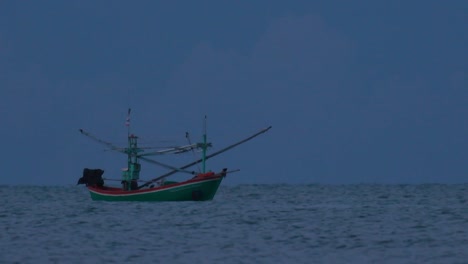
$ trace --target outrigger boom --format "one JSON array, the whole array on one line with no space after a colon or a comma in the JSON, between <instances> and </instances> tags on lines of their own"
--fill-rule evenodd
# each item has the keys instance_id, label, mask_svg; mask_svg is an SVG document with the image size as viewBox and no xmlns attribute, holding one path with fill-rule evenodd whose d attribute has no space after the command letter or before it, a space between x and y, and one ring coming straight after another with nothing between
<instances>
[{"instance_id":1,"label":"outrigger boom","mask_svg":"<svg viewBox=\"0 0 468 264\"><path fill-rule=\"evenodd\" d=\"M212 200L222 180L228 174L239 170L229 171L225 168L220 173L206 172L206 160L216 156L237 146L246 142L271 129L271 126L267 127L248 137L211 154L207 155L207 149L213 145L207 142L206 129L206 117L205 115L203 141L204 142L200 143L191 144L190 140L187 132L186 136L189 141L189 145L170 147L161 150L145 152L146 149L154 149L152 148L142 148L137 145L138 137L130 133L130 127L128 130L128 147L124 148L118 147L111 143L100 139L88 132L80 129L80 133L92 139L114 151L126 154L128 158L127 167L123 170L121 182L122 188L104 186L102 175L105 171L98 169L84 169L83 176L79 179L78 184L86 184L93 200L122 201L177 201L200 200ZM202 149L202 157L199 159L180 167L167 164L148 158L148 156L152 156L184 153L196 149ZM138 187L139 177L141 166L138 160L141 160L172 170L143 184ZM183 182L165 181L166 178L178 172L187 173L195 176ZM201 172L197 173L194 171L185 170L199 163L202 163L202 167ZM129 128L129 115L126 124ZM130 108L128 113L130 116Z\"/></svg>"}]
</instances>

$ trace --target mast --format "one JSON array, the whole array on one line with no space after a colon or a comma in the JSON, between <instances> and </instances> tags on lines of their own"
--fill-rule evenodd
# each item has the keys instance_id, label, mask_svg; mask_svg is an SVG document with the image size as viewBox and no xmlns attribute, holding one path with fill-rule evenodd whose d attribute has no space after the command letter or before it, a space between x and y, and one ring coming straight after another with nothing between
<instances>
[{"instance_id":1,"label":"mast","mask_svg":"<svg viewBox=\"0 0 468 264\"><path fill-rule=\"evenodd\" d=\"M139 175L141 168L141 166L138 161L138 154L141 150L138 147L137 141L138 137L132 134L128 135L128 147L126 150L128 157L127 168L123 171L122 178L123 190L130 190L137 189L137 182L139 179Z\"/></svg>"},{"instance_id":2,"label":"mast","mask_svg":"<svg viewBox=\"0 0 468 264\"><path fill-rule=\"evenodd\" d=\"M139 179L139 174L141 167L138 161L138 154L141 150L138 147L138 142L137 144L138 137L130 133L130 116L131 110L129 107L127 118L125 124L128 129L128 148L124 151L128 154L127 168L123 171L122 178L123 189L128 190L137 189L137 182Z\"/></svg>"},{"instance_id":3,"label":"mast","mask_svg":"<svg viewBox=\"0 0 468 264\"><path fill-rule=\"evenodd\" d=\"M206 132L207 134L206 127L206 116L205 114L204 125L203 143L203 147L202 164L202 173L205 173L206 171L206 159L207 141L207 137Z\"/></svg>"}]
</instances>

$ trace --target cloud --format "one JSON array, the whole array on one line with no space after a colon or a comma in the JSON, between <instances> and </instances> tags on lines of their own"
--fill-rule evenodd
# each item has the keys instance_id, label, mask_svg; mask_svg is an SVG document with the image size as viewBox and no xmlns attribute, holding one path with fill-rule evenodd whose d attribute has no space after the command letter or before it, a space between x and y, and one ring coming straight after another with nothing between
<instances>
[{"instance_id":1,"label":"cloud","mask_svg":"<svg viewBox=\"0 0 468 264\"><path fill-rule=\"evenodd\" d=\"M309 14L301 16L287 15L272 21L263 32L250 40L250 49L239 51L237 44L217 46L208 38L196 44L181 63L167 68L172 73L164 86L157 86L154 81L162 83L160 73L142 67L156 55L122 64L123 74L112 67L113 61L97 62L96 70L88 68L89 62L75 61L76 69L67 74L55 63L43 64L29 61L26 56L14 64L0 63L7 73L0 77L1 110L7 113L5 126L0 132L11 140L15 155L22 155L21 148L33 146L29 163L39 171L46 171L54 161L57 173L65 175L70 171L80 171L82 166L102 166L116 169L110 174L119 175L113 157L96 153L96 145L79 136L77 129L83 127L111 142L125 142L126 129L123 125L127 106L132 107L132 127L141 137L184 140L185 131L189 131L196 142L201 133L203 116L208 115L209 138L217 149L268 125L274 126L266 135L210 161L210 168L237 167L249 172L236 175L234 182L261 183L285 181L299 183L322 182L406 182L412 179L441 179L439 175L449 175L444 180L461 178L466 157L466 133L468 126L466 119L466 71L461 69L450 76L438 76L439 84L425 71L405 71L402 75L384 57L377 66L374 61L364 59L375 55L364 47L356 47L353 39L333 27L318 15ZM141 66L145 71L132 74L131 70ZM3 56L10 56L13 50L3 49ZM7 46L5 39L0 37L0 48ZM391 60L404 63L404 57ZM42 155L44 149L50 149L49 155ZM220 39L226 35L213 36Z\"/></svg>"},{"instance_id":2,"label":"cloud","mask_svg":"<svg viewBox=\"0 0 468 264\"><path fill-rule=\"evenodd\" d=\"M216 134L225 136L226 141L237 135L245 134L245 129L272 124L276 135L285 138L293 137L303 139L276 143L283 153L294 153L294 158L288 160L290 167L303 168L310 161L310 157L298 149L317 148L312 137L319 131L324 131L323 124L317 127L318 122L326 122L335 114L333 108L342 101L348 92L342 92L350 75L347 71L353 56L353 48L350 40L326 24L319 16L311 15L305 16L286 16L273 21L258 38L252 41L251 50L244 55L234 50L221 50L214 47L208 42L202 42L192 50L191 54L173 73L167 84L167 97L171 101L177 101L183 108L174 110L181 116L189 114L202 116L205 112L216 119L230 121L217 128ZM255 162L257 167L266 167L273 162L277 164L282 163L280 155L273 155L273 159ZM250 150L254 152L263 146L256 145ZM249 151L250 147L246 145L245 149Z\"/></svg>"},{"instance_id":3,"label":"cloud","mask_svg":"<svg viewBox=\"0 0 468 264\"><path fill-rule=\"evenodd\" d=\"M263 121L273 125L274 143L270 145L260 145L260 149L270 153L267 160L257 159L251 154L250 168L275 166L271 170L277 175L293 174L297 182L354 182L358 181L410 182L434 179L449 165L454 168L460 168L460 162L438 155L451 150L459 154L461 137L458 132L451 143L439 137L444 134L450 133L450 129L460 130L462 125L449 115L461 116L450 102L459 105L458 92L449 92L439 88L431 80L431 76L412 76L410 72L404 74L404 79L385 71L385 61L380 65L367 64L359 58L352 39L327 24L319 15L300 16L285 16L273 21L257 39L253 40L250 52L245 55L233 51L219 50L208 42L200 43L180 67L175 70L168 83L168 89L174 98L184 96L180 101L187 109L197 109L189 113L201 115L213 109L215 117L228 119L237 118L219 130L239 134L242 127L254 127ZM456 73L447 81L455 87L462 87L465 81L463 73ZM247 152L259 149L257 144L251 148L246 145ZM302 173L309 170L313 166L314 176ZM461 176L453 169L453 180ZM187 110L180 110L180 115L187 114ZM276 166L271 164L287 164L287 166Z\"/></svg>"},{"instance_id":4,"label":"cloud","mask_svg":"<svg viewBox=\"0 0 468 264\"><path fill-rule=\"evenodd\" d=\"M462 71L455 71L457 72L453 72L449 77L449 82L452 88L457 89L462 89L468 87L468 81L467 73Z\"/></svg>"},{"instance_id":5,"label":"cloud","mask_svg":"<svg viewBox=\"0 0 468 264\"><path fill-rule=\"evenodd\" d=\"M350 76L345 71L352 56L352 46L350 41L343 35L326 25L320 17L315 15L304 16L285 16L271 23L262 35L253 41L251 50L245 56L232 50L228 51L215 49L210 43L204 42L195 47L189 57L174 72L167 84L170 94L185 97L184 103L190 104L189 99L197 95L206 95L208 108L224 105L228 107L236 107L238 111L252 114L263 109L274 110L278 116L287 112L290 116L294 111L309 111L311 106L321 104L319 97L324 96L330 97L335 96L343 83L344 76Z\"/></svg>"},{"instance_id":6,"label":"cloud","mask_svg":"<svg viewBox=\"0 0 468 264\"><path fill-rule=\"evenodd\" d=\"M6 38L0 33L0 58L4 59L11 55L13 53L13 49L12 46Z\"/></svg>"},{"instance_id":7,"label":"cloud","mask_svg":"<svg viewBox=\"0 0 468 264\"><path fill-rule=\"evenodd\" d=\"M251 63L252 72L263 80L272 80L272 77L281 78L289 84L301 79L310 79L319 77L331 68L331 66L335 67L341 62L349 57L350 48L349 47L350 42L344 36L325 24L323 20L318 16L314 15L308 15L304 16L287 16L279 19L270 25L263 36L257 41L253 49Z\"/></svg>"}]
</instances>

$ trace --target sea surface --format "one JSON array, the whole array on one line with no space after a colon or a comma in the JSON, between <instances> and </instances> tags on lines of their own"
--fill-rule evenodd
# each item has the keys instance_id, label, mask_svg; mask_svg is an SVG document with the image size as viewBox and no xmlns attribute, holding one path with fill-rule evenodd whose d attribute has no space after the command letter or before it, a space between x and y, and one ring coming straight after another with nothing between
<instances>
[{"instance_id":1,"label":"sea surface","mask_svg":"<svg viewBox=\"0 0 468 264\"><path fill-rule=\"evenodd\" d=\"M88 191L82 186L45 187L41 186L0 186L0 263L244 263L468 263L468 185L372 185L254 185L222 186L212 202L96 202L91 200Z\"/></svg>"}]
</instances>

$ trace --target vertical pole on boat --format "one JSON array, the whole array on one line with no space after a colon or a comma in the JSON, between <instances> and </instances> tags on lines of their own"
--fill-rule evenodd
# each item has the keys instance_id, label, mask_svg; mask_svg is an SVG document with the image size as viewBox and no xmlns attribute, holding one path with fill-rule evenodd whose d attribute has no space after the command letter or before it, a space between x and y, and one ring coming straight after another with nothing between
<instances>
[{"instance_id":1,"label":"vertical pole on boat","mask_svg":"<svg viewBox=\"0 0 468 264\"><path fill-rule=\"evenodd\" d=\"M190 139L189 132L186 132L186 137L188 141L189 145L192 145L192 143ZM197 156L196 156L194 148L191 148L193 154L195 159L197 159ZM201 170L199 164L197 164L198 172L201 173Z\"/></svg>"},{"instance_id":2,"label":"vertical pole on boat","mask_svg":"<svg viewBox=\"0 0 468 264\"><path fill-rule=\"evenodd\" d=\"M128 156L127 169L124 173L124 180L126 183L125 187L123 187L127 190L130 190L130 187L131 177L133 173L132 168L132 151L133 153L132 142L130 136L130 118L131 108L129 108L128 111L126 120L125 124L127 128L128 150L127 151Z\"/></svg>"},{"instance_id":3,"label":"vertical pole on boat","mask_svg":"<svg viewBox=\"0 0 468 264\"><path fill-rule=\"evenodd\" d=\"M205 173L206 171L206 165L205 163L206 159L207 141L207 137L206 132L207 134L206 127L206 116L205 114L204 125L203 143L203 148L202 165L202 173Z\"/></svg>"}]
</instances>

